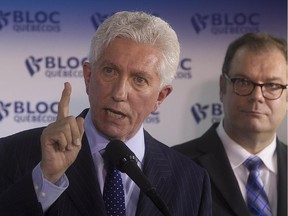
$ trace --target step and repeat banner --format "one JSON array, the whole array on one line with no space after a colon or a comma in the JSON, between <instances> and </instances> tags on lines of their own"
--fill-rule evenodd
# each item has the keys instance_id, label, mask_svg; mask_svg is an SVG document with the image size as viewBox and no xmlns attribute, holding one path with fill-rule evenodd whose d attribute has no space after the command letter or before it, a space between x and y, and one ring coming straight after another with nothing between
<instances>
[{"instance_id":1,"label":"step and repeat banner","mask_svg":"<svg viewBox=\"0 0 288 216\"><path fill-rule=\"evenodd\" d=\"M157 112L151 114L146 120L144 126L153 136L170 146L195 138L203 134L210 126L214 122L220 121L223 116L222 104L219 99L219 77L226 48L230 42L244 33L251 32L265 31L280 37L287 38L287 0L208 0L204 1L194 0L133 0L66 0L58 1L52 0L46 1L24 0L0 0L0 138L20 131L49 124L56 120L57 105L65 82L69 81L72 85L72 92L70 114L77 115L88 106L88 101L83 80L82 63L86 60L92 35L103 20L119 10L142 10L163 18L171 24L178 34L181 45L181 57L178 70L174 82L174 91L161 106ZM287 118L278 130L280 139L287 143Z\"/></svg>"}]
</instances>

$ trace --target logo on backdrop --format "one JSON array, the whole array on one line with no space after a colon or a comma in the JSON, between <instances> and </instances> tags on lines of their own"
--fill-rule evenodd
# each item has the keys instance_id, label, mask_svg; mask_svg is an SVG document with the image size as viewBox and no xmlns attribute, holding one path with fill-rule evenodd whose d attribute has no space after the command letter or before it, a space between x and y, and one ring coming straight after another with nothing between
<instances>
[{"instance_id":1,"label":"logo on backdrop","mask_svg":"<svg viewBox=\"0 0 288 216\"><path fill-rule=\"evenodd\" d=\"M0 30L1 30L8 25L8 17L10 16L10 12L6 12L6 13L2 11L0 11Z\"/></svg>"},{"instance_id":2,"label":"logo on backdrop","mask_svg":"<svg viewBox=\"0 0 288 216\"><path fill-rule=\"evenodd\" d=\"M36 12L18 10L6 12L0 10L0 31L9 26L11 26L13 30L20 33L25 32L49 32L47 33L56 32L60 32L61 30L60 19L60 12L58 11L46 12L48 11L34 11Z\"/></svg>"},{"instance_id":3,"label":"logo on backdrop","mask_svg":"<svg viewBox=\"0 0 288 216\"><path fill-rule=\"evenodd\" d=\"M4 102L0 100L0 123L4 121L7 117L12 117L15 122L20 123L48 123L53 122L57 119L58 102L49 102L41 101L33 103L34 102L20 101L8 102Z\"/></svg>"},{"instance_id":4,"label":"logo on backdrop","mask_svg":"<svg viewBox=\"0 0 288 216\"><path fill-rule=\"evenodd\" d=\"M160 112L154 112L150 113L150 115L145 119L144 123L149 124L159 124L160 122Z\"/></svg>"},{"instance_id":5,"label":"logo on backdrop","mask_svg":"<svg viewBox=\"0 0 288 216\"><path fill-rule=\"evenodd\" d=\"M9 115L9 113L8 109L11 105L11 103L3 103L1 100L0 103L0 122Z\"/></svg>"},{"instance_id":6,"label":"logo on backdrop","mask_svg":"<svg viewBox=\"0 0 288 216\"><path fill-rule=\"evenodd\" d=\"M12 116L13 120L18 123L48 123L56 121L58 108L58 102L50 102L50 103L43 101L35 102L35 103L24 101L4 102L0 100L0 123L10 116ZM149 124L160 124L160 112L153 112L145 119L144 123Z\"/></svg>"},{"instance_id":7,"label":"logo on backdrop","mask_svg":"<svg viewBox=\"0 0 288 216\"><path fill-rule=\"evenodd\" d=\"M221 103L217 103L205 104L195 103L191 108L191 112L194 119L197 124L206 119L211 118L211 121L212 123L221 121L221 118L223 113L222 109L222 105Z\"/></svg>"},{"instance_id":8,"label":"logo on backdrop","mask_svg":"<svg viewBox=\"0 0 288 216\"><path fill-rule=\"evenodd\" d=\"M105 19L114 14L115 13L109 14L102 14L98 12L94 12L96 13L92 14L91 19L91 21L95 29L96 31L100 25Z\"/></svg>"},{"instance_id":9,"label":"logo on backdrop","mask_svg":"<svg viewBox=\"0 0 288 216\"><path fill-rule=\"evenodd\" d=\"M82 78L83 76L83 72L82 67L83 63L88 59L86 58L81 58L73 56L66 58L58 56L57 57L53 56L38 57L32 56L30 56L25 59L25 65L30 76L33 77L40 73L44 73L46 77L51 78Z\"/></svg>"},{"instance_id":10,"label":"logo on backdrop","mask_svg":"<svg viewBox=\"0 0 288 216\"><path fill-rule=\"evenodd\" d=\"M259 26L260 26L260 13L234 13L236 14L220 13L202 14L196 13L191 18L191 22L194 29L197 34L205 30L209 30L213 34L217 35L224 34L241 34L249 32L259 32L260 30Z\"/></svg>"},{"instance_id":11,"label":"logo on backdrop","mask_svg":"<svg viewBox=\"0 0 288 216\"><path fill-rule=\"evenodd\" d=\"M190 58L182 58L184 59L180 59L179 66L178 65L178 70L175 76L175 79L191 79L192 77L192 59Z\"/></svg>"}]
</instances>

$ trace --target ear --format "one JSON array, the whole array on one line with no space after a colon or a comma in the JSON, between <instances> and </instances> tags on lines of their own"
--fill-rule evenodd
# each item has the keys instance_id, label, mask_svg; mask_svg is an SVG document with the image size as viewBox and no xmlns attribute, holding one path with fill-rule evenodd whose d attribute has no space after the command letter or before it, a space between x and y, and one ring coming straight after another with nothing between
<instances>
[{"instance_id":1,"label":"ear","mask_svg":"<svg viewBox=\"0 0 288 216\"><path fill-rule=\"evenodd\" d=\"M88 89L90 81L91 75L91 66L89 62L85 62L83 66L83 72L84 80L86 88L86 92L88 95Z\"/></svg>"},{"instance_id":2,"label":"ear","mask_svg":"<svg viewBox=\"0 0 288 216\"><path fill-rule=\"evenodd\" d=\"M287 93L288 90L286 90L284 89L286 96L286 112L288 112L288 91Z\"/></svg>"},{"instance_id":3,"label":"ear","mask_svg":"<svg viewBox=\"0 0 288 216\"><path fill-rule=\"evenodd\" d=\"M156 102L153 110L151 111L154 112L155 112L163 101L164 101L167 96L171 93L173 89L172 85L167 85L163 87L161 91L160 91Z\"/></svg>"},{"instance_id":4,"label":"ear","mask_svg":"<svg viewBox=\"0 0 288 216\"><path fill-rule=\"evenodd\" d=\"M223 75L220 75L219 81L220 91L219 93L220 97L220 101L223 102L223 94L225 94L225 87L226 89L225 79Z\"/></svg>"}]
</instances>

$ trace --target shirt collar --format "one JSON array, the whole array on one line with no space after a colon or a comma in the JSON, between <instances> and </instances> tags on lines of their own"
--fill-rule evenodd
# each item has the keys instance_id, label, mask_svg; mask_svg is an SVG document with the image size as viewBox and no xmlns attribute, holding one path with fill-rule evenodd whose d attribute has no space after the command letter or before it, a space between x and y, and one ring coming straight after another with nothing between
<instances>
[{"instance_id":1,"label":"shirt collar","mask_svg":"<svg viewBox=\"0 0 288 216\"><path fill-rule=\"evenodd\" d=\"M241 146L231 139L225 131L223 127L223 120L222 120L216 130L222 142L230 162L231 163L232 169L234 169L240 166L248 158L253 155L250 153ZM260 157L263 162L268 169L274 173L277 173L277 169L276 142L276 135L275 135L270 145L269 145L264 149L260 152L256 154L259 158Z\"/></svg>"},{"instance_id":2,"label":"shirt collar","mask_svg":"<svg viewBox=\"0 0 288 216\"><path fill-rule=\"evenodd\" d=\"M99 152L103 150L110 141L99 132L95 127L92 121L91 113L90 108L84 120L84 128L88 141L91 151L92 155L97 152ZM125 142L125 143L131 150L136 156L139 161L139 162L143 162L144 154L145 150L144 137L144 132L143 125L141 125L141 126L135 135L130 139Z\"/></svg>"}]
</instances>

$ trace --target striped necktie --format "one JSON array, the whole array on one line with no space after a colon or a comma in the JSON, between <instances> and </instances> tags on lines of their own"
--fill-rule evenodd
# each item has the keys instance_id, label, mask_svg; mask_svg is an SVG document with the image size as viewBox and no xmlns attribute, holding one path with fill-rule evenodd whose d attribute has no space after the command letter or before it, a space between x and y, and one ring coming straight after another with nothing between
<instances>
[{"instance_id":1,"label":"striped necktie","mask_svg":"<svg viewBox=\"0 0 288 216\"><path fill-rule=\"evenodd\" d=\"M247 199L247 203L249 211L251 216L272 216L272 213L271 208L269 204L268 198L265 192L264 187L259 175L259 169L263 164L262 160L258 157L257 156L254 156L250 157L243 163L245 167L249 170L249 174L246 186Z\"/></svg>"}]
</instances>

